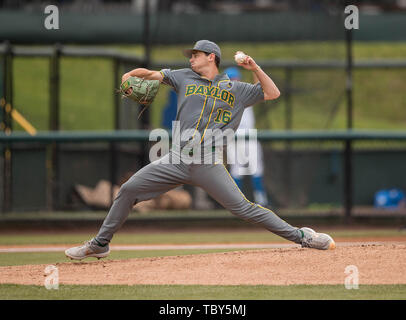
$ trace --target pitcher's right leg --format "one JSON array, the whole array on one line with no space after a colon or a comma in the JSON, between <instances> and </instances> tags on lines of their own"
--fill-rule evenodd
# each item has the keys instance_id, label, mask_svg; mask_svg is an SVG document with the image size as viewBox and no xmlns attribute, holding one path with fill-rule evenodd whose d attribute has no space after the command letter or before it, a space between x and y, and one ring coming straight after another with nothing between
<instances>
[{"instance_id":1,"label":"pitcher's right leg","mask_svg":"<svg viewBox=\"0 0 406 320\"><path fill-rule=\"evenodd\" d=\"M141 169L130 178L127 182L122 185L116 198L98 234L95 239L102 245L110 242L115 232L122 226L133 206L137 203L154 198L180 185L184 184L188 181L187 168L182 164L158 164L154 162Z\"/></svg>"},{"instance_id":2,"label":"pitcher's right leg","mask_svg":"<svg viewBox=\"0 0 406 320\"><path fill-rule=\"evenodd\" d=\"M109 252L109 243L114 235L124 223L133 207L136 203L154 198L188 181L188 172L187 167L183 164L179 164L161 163L157 161L146 166L138 171L125 183L121 187L118 194L113 203L96 237L84 244L86 245L70 248L64 252L69 258L79 260L88 257L95 257L99 258L107 256Z\"/></svg>"}]
</instances>

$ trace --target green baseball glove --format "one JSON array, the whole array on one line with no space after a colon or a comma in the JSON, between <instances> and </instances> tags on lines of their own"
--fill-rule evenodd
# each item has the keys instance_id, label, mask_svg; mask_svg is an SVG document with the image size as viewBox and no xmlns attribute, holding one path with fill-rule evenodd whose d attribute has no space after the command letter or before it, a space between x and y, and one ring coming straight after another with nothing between
<instances>
[{"instance_id":1,"label":"green baseball glove","mask_svg":"<svg viewBox=\"0 0 406 320\"><path fill-rule=\"evenodd\" d=\"M151 104L157 94L160 84L160 80L149 80L143 79L136 77L130 77L120 85L120 92L124 98L126 97L140 104L147 105Z\"/></svg>"}]
</instances>

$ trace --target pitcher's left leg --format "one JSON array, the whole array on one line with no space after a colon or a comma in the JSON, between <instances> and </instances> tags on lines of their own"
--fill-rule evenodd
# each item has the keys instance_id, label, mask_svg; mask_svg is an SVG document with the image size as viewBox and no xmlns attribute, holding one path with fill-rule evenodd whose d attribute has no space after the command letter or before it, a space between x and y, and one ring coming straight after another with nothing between
<instances>
[{"instance_id":1,"label":"pitcher's left leg","mask_svg":"<svg viewBox=\"0 0 406 320\"><path fill-rule=\"evenodd\" d=\"M272 211L249 201L242 193L239 189L223 164L203 165L194 165L192 172L192 182L201 187L212 197L233 214L249 222L260 225L272 232L286 239L300 244L302 239L302 234L298 228L294 227L279 217Z\"/></svg>"}]
</instances>

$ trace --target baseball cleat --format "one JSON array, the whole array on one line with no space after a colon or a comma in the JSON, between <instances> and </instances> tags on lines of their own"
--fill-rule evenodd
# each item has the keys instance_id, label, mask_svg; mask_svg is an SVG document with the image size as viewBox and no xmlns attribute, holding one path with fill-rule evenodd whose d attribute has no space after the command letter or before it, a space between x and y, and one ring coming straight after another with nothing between
<instances>
[{"instance_id":1,"label":"baseball cleat","mask_svg":"<svg viewBox=\"0 0 406 320\"><path fill-rule=\"evenodd\" d=\"M106 246L102 246L98 245L93 239L84 243L84 245L70 248L65 251L65 255L72 260L81 260L85 258L92 257L98 258L98 259L107 257L110 252L108 243Z\"/></svg>"},{"instance_id":2,"label":"baseball cleat","mask_svg":"<svg viewBox=\"0 0 406 320\"><path fill-rule=\"evenodd\" d=\"M334 241L331 236L328 235L324 233L318 233L313 230L313 229L305 227L299 229L302 235L302 238L301 243L302 247L313 248L321 250L331 250L335 249L336 246Z\"/></svg>"}]
</instances>

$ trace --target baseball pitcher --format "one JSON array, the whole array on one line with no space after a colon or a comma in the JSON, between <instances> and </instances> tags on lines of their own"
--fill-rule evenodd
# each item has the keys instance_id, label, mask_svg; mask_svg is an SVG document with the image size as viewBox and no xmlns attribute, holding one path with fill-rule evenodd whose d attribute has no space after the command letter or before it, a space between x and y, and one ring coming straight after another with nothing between
<instances>
[{"instance_id":1,"label":"baseball pitcher","mask_svg":"<svg viewBox=\"0 0 406 320\"><path fill-rule=\"evenodd\" d=\"M148 105L152 101L157 83L171 86L178 93L177 112L176 119L179 123L180 133L189 132L188 138L173 144L169 153L139 170L127 182L122 185L97 235L82 246L70 248L65 251L66 256L72 259L79 260L89 257L104 258L110 253L109 244L115 234L123 224L136 203L154 198L180 185L189 184L202 188L213 198L234 215L251 223L259 225L284 238L305 247L326 250L335 248L335 242L329 235L316 232L308 227L300 228L292 226L278 216L274 212L246 199L221 161L200 161L183 161L192 157L206 158L223 153L223 149L216 144L207 145L204 135L209 135L210 130L237 130L245 107L254 105L260 101L276 99L281 94L274 82L256 63L253 58L240 52L236 54L235 59L238 65L255 73L260 82L253 84L237 81L231 81L227 75L218 71L222 53L218 45L208 40L200 40L191 48L183 51L184 55L189 58L190 68L175 70L165 69L154 71L142 68L135 69L122 76L122 91L125 96ZM221 160L221 155L213 158Z\"/></svg>"}]
</instances>

